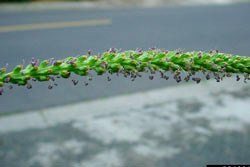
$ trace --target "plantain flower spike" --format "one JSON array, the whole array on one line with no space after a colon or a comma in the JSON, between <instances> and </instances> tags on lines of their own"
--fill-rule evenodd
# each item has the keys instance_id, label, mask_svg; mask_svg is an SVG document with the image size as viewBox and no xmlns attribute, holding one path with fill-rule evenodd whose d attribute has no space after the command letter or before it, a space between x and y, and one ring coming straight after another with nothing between
<instances>
[{"instance_id":1,"label":"plantain flower spike","mask_svg":"<svg viewBox=\"0 0 250 167\"><path fill-rule=\"evenodd\" d=\"M221 81L225 76L229 77L236 73L236 81L240 80L239 74L244 76L244 81L249 80L250 68L250 57L229 54L216 51L205 52L197 51L190 52L174 51L168 51L154 48L144 51L142 49L123 51L117 51L117 49L112 48L99 55L90 55L90 51L88 54L75 57L68 57L64 59L51 61L47 60L39 61L33 58L30 63L25 67L18 65L11 71L7 72L5 67L0 69L0 87L3 87L7 83L26 86L28 88L32 88L28 80L39 81L45 81L54 80L53 76L65 78L69 78L71 73L74 73L81 76L90 76L90 72L94 71L99 75L107 73L117 73L117 75L122 74L126 77L129 76L133 79L141 76L140 72L149 72L151 73L149 77L152 81L154 73L158 72L161 74L161 78L167 79L170 78L164 74L169 71L173 74L173 78L179 83L182 79L180 74L184 72L188 75L184 78L185 81L192 80L198 83L200 82L200 78L194 76L196 72L200 72L204 73L206 79L210 79L212 74L217 82ZM75 85L78 82L74 81ZM0 93L2 94L3 90Z\"/></svg>"}]
</instances>

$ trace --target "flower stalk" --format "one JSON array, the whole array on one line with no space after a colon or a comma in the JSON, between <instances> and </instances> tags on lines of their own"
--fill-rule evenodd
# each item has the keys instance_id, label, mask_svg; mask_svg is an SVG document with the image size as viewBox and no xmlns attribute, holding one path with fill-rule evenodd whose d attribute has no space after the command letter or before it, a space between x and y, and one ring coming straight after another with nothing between
<instances>
[{"instance_id":1,"label":"flower stalk","mask_svg":"<svg viewBox=\"0 0 250 167\"><path fill-rule=\"evenodd\" d=\"M16 85L25 85L29 88L32 88L28 81L30 80L45 81L54 80L54 76L65 78L69 78L71 73L74 73L81 76L88 76L91 71L95 71L99 75L107 73L121 73L125 76L129 76L133 79L139 76L141 72L151 72L152 75L156 72L160 72L162 78L168 79L164 72L172 72L177 82L182 80L180 73L184 72L188 73L184 80L188 81L190 79L199 83L200 79L192 76L197 72L202 72L206 75L206 79L210 79L209 74L213 74L213 76L218 82L225 76L229 77L231 74L244 74L245 80L249 80L250 68L250 57L227 54L228 53L219 53L218 51L204 52L192 52L170 51L156 49L152 49L145 51L139 49L120 52L112 48L100 55L90 55L90 52L86 55L75 57L68 57L62 60L44 60L40 62L38 60L32 59L28 66L18 65L11 71L7 72L5 67L0 69L0 87L3 87L7 82ZM148 78L153 79L153 75ZM239 80L239 76L237 75L237 80ZM74 84L78 83L74 80Z\"/></svg>"}]
</instances>

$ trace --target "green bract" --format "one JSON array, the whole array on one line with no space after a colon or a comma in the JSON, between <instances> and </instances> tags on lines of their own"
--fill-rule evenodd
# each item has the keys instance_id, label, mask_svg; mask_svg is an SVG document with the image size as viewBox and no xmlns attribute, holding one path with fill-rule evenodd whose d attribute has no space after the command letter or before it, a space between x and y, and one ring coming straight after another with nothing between
<instances>
[{"instance_id":1,"label":"green bract","mask_svg":"<svg viewBox=\"0 0 250 167\"><path fill-rule=\"evenodd\" d=\"M187 72L189 77L195 72L213 73L216 77L218 73L223 74L228 76L232 73L242 74L247 77L250 73L250 57L234 55L223 53L219 53L218 51L204 52L190 52L170 51L166 51L158 49L152 49L147 51L137 50L135 51L131 50L122 52L118 52L114 49L110 49L110 50L100 55L84 55L77 57L69 57L62 60L53 61L45 60L39 63L37 60L32 59L31 63L25 67L21 65L16 66L12 71L6 72L5 68L0 69L0 86L2 87L6 83L10 83L20 85L27 85L30 79L41 81L47 81L51 79L51 76L60 76L64 78L68 78L72 72L81 76L87 76L90 71L95 71L99 76L107 72L112 73L122 73L126 75L130 75L136 77L139 72L144 72L149 71L153 73L158 71L162 73L169 71L175 74L174 79L181 80L180 76L177 75L182 72Z\"/></svg>"}]
</instances>

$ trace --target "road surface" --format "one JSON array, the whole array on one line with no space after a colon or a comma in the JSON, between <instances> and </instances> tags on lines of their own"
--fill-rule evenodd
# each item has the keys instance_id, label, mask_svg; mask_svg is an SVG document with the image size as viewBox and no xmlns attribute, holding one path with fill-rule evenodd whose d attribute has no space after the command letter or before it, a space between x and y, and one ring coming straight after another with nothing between
<instances>
[{"instance_id":1,"label":"road surface","mask_svg":"<svg viewBox=\"0 0 250 167\"><path fill-rule=\"evenodd\" d=\"M249 115L250 91L250 83L237 82L232 78L219 83L212 81L195 84L177 85L173 80L167 81L156 79L151 81L146 77L133 82L122 77L113 77L111 82L106 81L106 77L94 77L88 87L83 86L84 77L80 79L81 86L74 87L70 80L58 81L59 86L51 90L47 90L48 83L36 83L31 90L15 87L0 97L0 112L5 114L0 116L0 166L7 167L58 167L97 167L101 166L108 167L144 167L206 166L206 164L249 164L250 119ZM95 53L102 52L111 47L126 49L157 47L169 49L202 50L218 49L222 51L243 55L250 55L250 25L249 21L250 11L250 4L242 5L191 7L177 7L146 9L102 10L80 10L25 12L8 13L0 12L0 33L1 67L8 63L10 68L25 61L25 65L33 57L41 59L54 58L59 59L74 55L85 54L89 48Z\"/></svg>"},{"instance_id":2,"label":"road surface","mask_svg":"<svg viewBox=\"0 0 250 167\"><path fill-rule=\"evenodd\" d=\"M32 57L39 59L47 59L51 58L60 59L81 54L86 54L87 50L91 49L94 54L100 53L112 47L120 48L124 50L129 49L142 48L147 49L154 46L170 50L180 48L187 51L219 49L220 51L243 55L250 55L250 24L249 20L250 14L250 4L237 4L239 5L188 7L169 7L163 8L141 9L134 8L130 9L108 10L72 10L16 12L0 12L0 66L3 67L8 63L9 70L18 64L28 64ZM6 90L5 94L0 97L0 113L19 112L70 103L83 101L115 95L140 91L169 86L175 84L174 80L166 81L157 79L150 82L146 76L133 82L122 77L112 77L112 82L107 82L106 77L94 77L88 87L83 86L84 79L80 78L80 84L77 88L73 86L70 80L62 81L58 81L59 86L51 90L47 90L49 83L39 83L33 84L33 89L29 90L22 88L15 87L10 91ZM93 24L85 23L92 20ZM80 24L80 25L71 24L72 22ZM101 23L97 21L104 21Z\"/></svg>"}]
</instances>

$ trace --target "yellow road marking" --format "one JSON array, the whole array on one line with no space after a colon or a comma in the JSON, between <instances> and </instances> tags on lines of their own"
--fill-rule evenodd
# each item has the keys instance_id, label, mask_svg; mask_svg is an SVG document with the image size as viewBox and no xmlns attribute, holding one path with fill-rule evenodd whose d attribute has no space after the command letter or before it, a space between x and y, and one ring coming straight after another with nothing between
<instances>
[{"instance_id":1,"label":"yellow road marking","mask_svg":"<svg viewBox=\"0 0 250 167\"><path fill-rule=\"evenodd\" d=\"M92 19L90 20L85 20L66 22L52 22L46 23L28 24L15 25L5 26L0 26L0 33L12 32L19 31L37 30L50 29L56 29L72 27L90 26L109 25L113 22L109 19Z\"/></svg>"}]
</instances>

